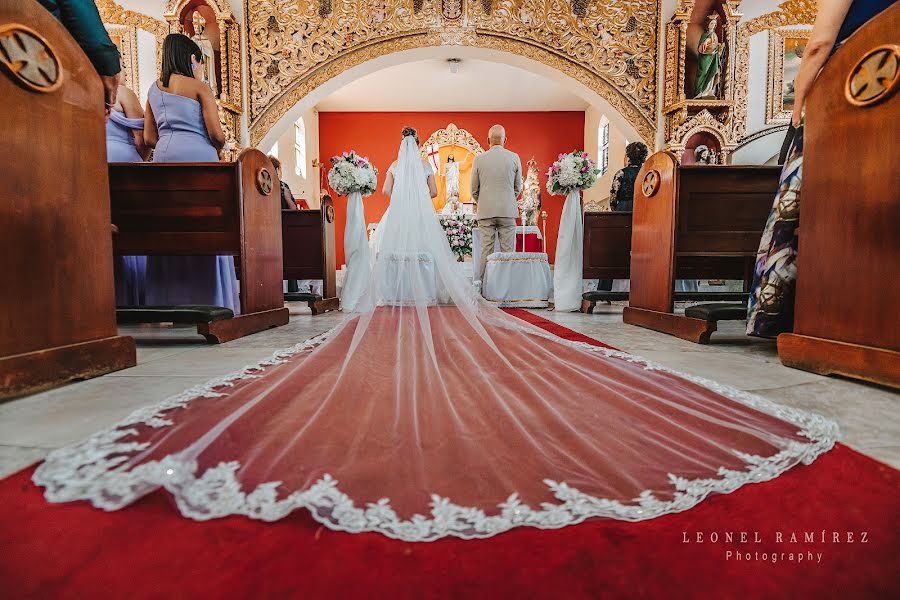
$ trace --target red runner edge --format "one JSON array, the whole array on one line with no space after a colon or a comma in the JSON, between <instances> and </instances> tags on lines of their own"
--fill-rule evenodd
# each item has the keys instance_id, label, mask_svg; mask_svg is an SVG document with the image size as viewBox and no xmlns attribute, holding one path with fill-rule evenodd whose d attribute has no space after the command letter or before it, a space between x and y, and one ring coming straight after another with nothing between
<instances>
[{"instance_id":1,"label":"red runner edge","mask_svg":"<svg viewBox=\"0 0 900 600\"><path fill-rule=\"evenodd\" d=\"M732 494L713 496L689 511L638 523L598 519L557 530L518 529L484 540L443 539L432 543L407 543L372 533L349 534L326 529L301 510L276 523L264 523L237 516L199 523L181 517L166 492L156 492L123 510L107 513L83 502L61 505L48 504L30 480L34 466L0 481L0 598L10 598L463 598L900 598L900 472L840 444L809 466L797 466L773 481L744 486ZM603 344L522 309L510 309L510 313L566 339Z\"/></svg>"}]
</instances>

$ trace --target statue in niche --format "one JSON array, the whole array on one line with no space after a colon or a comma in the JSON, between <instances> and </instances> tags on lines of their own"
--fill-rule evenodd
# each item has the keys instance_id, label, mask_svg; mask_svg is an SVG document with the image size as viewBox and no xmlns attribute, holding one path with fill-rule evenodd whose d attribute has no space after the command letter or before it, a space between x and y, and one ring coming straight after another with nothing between
<instances>
[{"instance_id":1,"label":"statue in niche","mask_svg":"<svg viewBox=\"0 0 900 600\"><path fill-rule=\"evenodd\" d=\"M205 35L206 25L206 21L198 11L194 11L192 18L194 33L193 40L200 47L203 58L202 70L203 80L209 85L212 90L214 95L218 97L215 56L211 41Z\"/></svg>"},{"instance_id":2,"label":"statue in niche","mask_svg":"<svg viewBox=\"0 0 900 600\"><path fill-rule=\"evenodd\" d=\"M459 192L460 170L459 165L455 160L454 154L450 154L443 169L442 176L444 177L445 189L445 194L448 204L455 200L458 204L459 198Z\"/></svg>"},{"instance_id":3,"label":"statue in niche","mask_svg":"<svg viewBox=\"0 0 900 600\"><path fill-rule=\"evenodd\" d=\"M718 22L718 14L714 13L708 16L707 30L701 35L698 47L697 74L693 97L697 99L712 99L720 97L722 80L721 73L724 60L725 44L721 43L716 33Z\"/></svg>"},{"instance_id":4,"label":"statue in niche","mask_svg":"<svg viewBox=\"0 0 900 600\"><path fill-rule=\"evenodd\" d=\"M541 189L537 169L537 164L534 157L527 162L528 167L523 187L523 191L521 197L518 202L523 226L537 225L537 218L541 208Z\"/></svg>"}]
</instances>

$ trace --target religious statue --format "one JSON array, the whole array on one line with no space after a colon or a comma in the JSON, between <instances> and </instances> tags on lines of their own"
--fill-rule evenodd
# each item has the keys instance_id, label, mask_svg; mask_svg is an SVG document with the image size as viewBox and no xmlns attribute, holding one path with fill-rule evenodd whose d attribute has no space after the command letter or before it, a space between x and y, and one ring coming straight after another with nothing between
<instances>
[{"instance_id":1,"label":"religious statue","mask_svg":"<svg viewBox=\"0 0 900 600\"><path fill-rule=\"evenodd\" d=\"M718 98L721 91L721 72L724 61L725 44L720 42L716 33L718 22L718 13L709 14L707 28L701 36L698 47L697 74L693 97L697 99Z\"/></svg>"},{"instance_id":2,"label":"religious statue","mask_svg":"<svg viewBox=\"0 0 900 600\"><path fill-rule=\"evenodd\" d=\"M455 200L458 204L460 188L459 186L460 176L459 164L455 160L455 156L451 153L448 157L442 173L444 178L445 190L445 194L448 204Z\"/></svg>"},{"instance_id":3,"label":"religious statue","mask_svg":"<svg viewBox=\"0 0 900 600\"><path fill-rule=\"evenodd\" d=\"M701 144L695 148L694 153L695 164L702 165L713 165L717 164L716 154L706 145Z\"/></svg>"},{"instance_id":4,"label":"religious statue","mask_svg":"<svg viewBox=\"0 0 900 600\"><path fill-rule=\"evenodd\" d=\"M202 70L203 80L209 85L212 90L214 95L218 96L216 72L216 62L213 47L210 41L205 35L206 24L205 20L198 11L194 11L192 18L194 33L193 40L200 47L203 58L202 61Z\"/></svg>"},{"instance_id":5,"label":"religious statue","mask_svg":"<svg viewBox=\"0 0 900 600\"><path fill-rule=\"evenodd\" d=\"M541 206L541 188L538 176L536 160L533 158L527 162L528 167L523 187L522 195L519 201L519 207L523 226L536 225Z\"/></svg>"}]
</instances>

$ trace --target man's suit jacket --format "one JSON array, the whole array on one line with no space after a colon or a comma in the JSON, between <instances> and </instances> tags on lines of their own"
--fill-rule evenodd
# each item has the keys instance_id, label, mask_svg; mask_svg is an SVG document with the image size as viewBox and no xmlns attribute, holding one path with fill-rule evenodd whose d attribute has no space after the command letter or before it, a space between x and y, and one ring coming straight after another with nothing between
<instances>
[{"instance_id":1,"label":"man's suit jacket","mask_svg":"<svg viewBox=\"0 0 900 600\"><path fill-rule=\"evenodd\" d=\"M517 218L518 214L516 199L522 190L522 177L521 162L518 155L500 146L493 146L490 150L476 157L473 164L471 180L471 197L477 204L477 219L485 219L498 217Z\"/></svg>"}]
</instances>

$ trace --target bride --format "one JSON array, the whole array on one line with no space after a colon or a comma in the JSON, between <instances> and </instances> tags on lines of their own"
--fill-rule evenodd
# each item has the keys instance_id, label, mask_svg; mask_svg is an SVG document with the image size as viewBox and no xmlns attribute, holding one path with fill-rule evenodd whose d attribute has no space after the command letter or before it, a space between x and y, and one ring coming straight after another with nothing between
<instances>
[{"instance_id":1,"label":"bride","mask_svg":"<svg viewBox=\"0 0 900 600\"><path fill-rule=\"evenodd\" d=\"M273 522L300 508L330 528L352 532L374 531L407 541L430 541L449 535L465 538L489 537L518 526L557 528L595 517L638 521L689 509L712 493L730 493L747 483L770 480L798 463L809 463L834 445L838 427L821 416L793 409L699 378L678 374L625 353L561 339L500 310L478 296L462 275L433 211L428 184L430 170L423 167L414 131L404 130L398 159L392 171L391 205L379 226L369 286L354 312L329 332L277 353L269 360L137 411L120 423L73 446L54 451L33 475L51 502L86 500L107 511L121 508L162 486L172 494L182 515L199 521L236 514Z\"/></svg>"}]
</instances>

